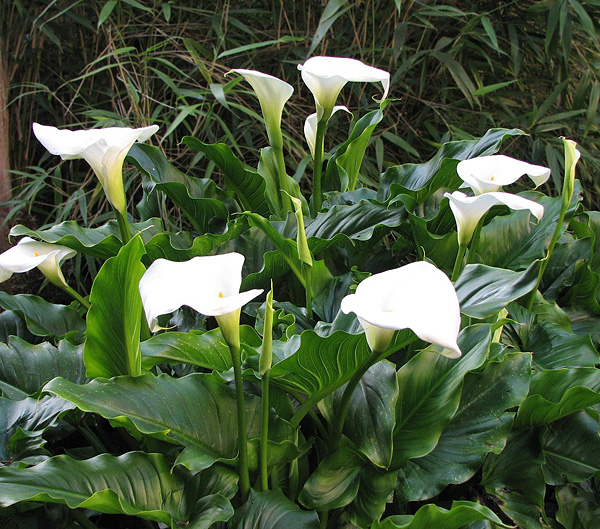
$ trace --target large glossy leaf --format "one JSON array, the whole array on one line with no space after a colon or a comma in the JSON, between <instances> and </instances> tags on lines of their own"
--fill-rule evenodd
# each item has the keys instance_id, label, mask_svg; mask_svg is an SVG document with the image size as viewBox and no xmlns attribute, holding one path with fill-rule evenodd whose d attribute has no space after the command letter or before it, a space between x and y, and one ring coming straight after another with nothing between
<instances>
[{"instance_id":1,"label":"large glossy leaf","mask_svg":"<svg viewBox=\"0 0 600 529\"><path fill-rule=\"evenodd\" d=\"M146 269L140 261L145 252L141 239L137 235L127 245L123 247L117 256L106 261L100 270L94 282L90 296L91 306L87 316L88 327L84 349L84 361L89 377L107 377L128 374L136 375L140 373L140 331L142 320L142 303L138 288L139 281Z\"/></svg>"},{"instance_id":2,"label":"large glossy leaf","mask_svg":"<svg viewBox=\"0 0 600 529\"><path fill-rule=\"evenodd\" d=\"M316 470L310 475L303 488L299 497L300 502L306 507L321 510L331 510L353 504L349 512L352 521L360 526L367 526L382 515L385 509L386 501L396 482L396 472L389 472L375 468L360 454L352 444L344 439L337 450L331 455L322 460Z\"/></svg>"},{"instance_id":3,"label":"large glossy leaf","mask_svg":"<svg viewBox=\"0 0 600 529\"><path fill-rule=\"evenodd\" d=\"M500 453L504 447L513 422L514 413L505 410L517 406L526 396L530 378L531 356L523 353L506 354L502 360L488 363L482 372L468 373L465 378L459 407L455 415L444 430L434 450L423 457L410 460L400 469L397 492L405 501L419 501L430 498L438 494L449 484L460 484L471 478L481 466L487 453Z\"/></svg>"},{"instance_id":4,"label":"large glossy leaf","mask_svg":"<svg viewBox=\"0 0 600 529\"><path fill-rule=\"evenodd\" d=\"M361 379L352 396L344 424L344 433L353 443L358 451L367 457L375 465L382 468L388 468L392 455L392 436L395 423L395 414L394 410L399 393L395 367L391 362L381 361L370 368ZM334 423L338 415L338 409L345 385L321 402L320 410L330 423Z\"/></svg>"},{"instance_id":5,"label":"large glossy leaf","mask_svg":"<svg viewBox=\"0 0 600 529\"><path fill-rule=\"evenodd\" d=\"M546 463L544 467L544 475L547 483L554 485L570 482L584 481L600 471L600 441L598 421L586 412L582 411L555 422L551 424L543 437L543 453L546 459Z\"/></svg>"},{"instance_id":6,"label":"large glossy leaf","mask_svg":"<svg viewBox=\"0 0 600 529\"><path fill-rule=\"evenodd\" d=\"M271 381L279 386L309 395L315 403L348 381L361 364L370 356L370 351L363 334L353 335L340 331L334 333L324 338L311 331L305 331L299 336L292 339L288 344L290 355L271 369Z\"/></svg>"},{"instance_id":7,"label":"large glossy leaf","mask_svg":"<svg viewBox=\"0 0 600 529\"><path fill-rule=\"evenodd\" d=\"M6 310L0 314L0 342L8 343L9 336L16 336L27 339L30 341L35 341L35 337L27 330L24 319L19 316L16 312L10 310Z\"/></svg>"},{"instance_id":8,"label":"large glossy leaf","mask_svg":"<svg viewBox=\"0 0 600 529\"><path fill-rule=\"evenodd\" d=\"M370 112L358 120L354 126L347 140L336 149L334 154L328 162L323 181L323 191L345 191L355 189L365 152L369 144L373 132L378 123L383 119L383 110L389 102L384 102L379 109Z\"/></svg>"},{"instance_id":9,"label":"large glossy leaf","mask_svg":"<svg viewBox=\"0 0 600 529\"><path fill-rule=\"evenodd\" d=\"M251 489L249 498L243 506L237 510L229 525L230 529L316 529L320 527L318 516L314 511L303 511L296 505L284 496L280 490L276 490L264 492L256 492Z\"/></svg>"},{"instance_id":10,"label":"large glossy leaf","mask_svg":"<svg viewBox=\"0 0 600 529\"><path fill-rule=\"evenodd\" d=\"M483 318L495 314L509 303L529 293L535 286L540 265L540 261L535 261L525 271L517 272L478 264L466 266L455 283L455 287L459 300L462 313L475 318Z\"/></svg>"},{"instance_id":11,"label":"large glossy leaf","mask_svg":"<svg viewBox=\"0 0 600 529\"><path fill-rule=\"evenodd\" d=\"M362 200L352 205L337 205L332 207L327 211L318 214L315 219L307 223L306 232L311 248L316 253L314 248L316 241L311 242L310 238L330 240L340 234L354 240L369 240L378 226L396 227L406 219L406 210L400 205L388 206L374 200Z\"/></svg>"},{"instance_id":12,"label":"large glossy leaf","mask_svg":"<svg viewBox=\"0 0 600 529\"><path fill-rule=\"evenodd\" d=\"M206 374L194 374L178 379L165 375L155 376L147 374L139 377L117 377L110 379L99 378L86 385L77 385L62 379L54 379L44 389L74 403L81 410L99 414L117 425L186 447L178 461L194 470L202 470L221 460L232 464L238 453L235 391L221 380ZM246 395L246 414L249 444L251 449L250 461L256 463L256 443L252 441L259 436L260 428L261 402L259 398ZM273 417L270 423L270 438L273 442L272 450L281 449L274 457L293 449L288 440L293 438L294 430L283 421ZM274 443L283 443L278 448Z\"/></svg>"},{"instance_id":13,"label":"large glossy leaf","mask_svg":"<svg viewBox=\"0 0 600 529\"><path fill-rule=\"evenodd\" d=\"M450 509L448 510L433 504L426 505L422 507L413 515L401 515L391 516L380 522L375 522L371 529L462 529L472 523L480 521L488 521L500 526L502 522L489 508L472 502L464 501L454 501Z\"/></svg>"},{"instance_id":14,"label":"large glossy leaf","mask_svg":"<svg viewBox=\"0 0 600 529\"><path fill-rule=\"evenodd\" d=\"M391 468L400 469L408 459L426 455L434 449L445 427L450 421L457 409L460 401L462 383L465 375L483 364L486 358L490 343L490 327L486 325L476 325L463 330L459 338L459 343L463 356L457 359L450 359L437 353L425 351L420 352L399 369L398 376L399 395L396 407L396 422L393 440L393 458Z\"/></svg>"},{"instance_id":15,"label":"large glossy leaf","mask_svg":"<svg viewBox=\"0 0 600 529\"><path fill-rule=\"evenodd\" d=\"M28 394L33 394L44 384L59 375L74 382L81 382L85 379L82 355L82 346L76 346L65 340L60 341L57 348L47 342L33 345L15 336L10 336L8 344L0 343L0 381L10 385Z\"/></svg>"},{"instance_id":16,"label":"large glossy leaf","mask_svg":"<svg viewBox=\"0 0 600 529\"><path fill-rule=\"evenodd\" d=\"M515 270L527 268L531 262L544 257L549 242L555 230L562 206L562 197L551 198L536 192L526 192L519 195L530 200L540 203L544 206L544 214L539 223L526 211L515 211L505 216L497 216L493 219L482 229L478 247L478 252L485 264L500 268L509 268ZM581 186L577 182L577 190L566 214L565 221L572 217L581 199Z\"/></svg>"},{"instance_id":17,"label":"large glossy leaf","mask_svg":"<svg viewBox=\"0 0 600 529\"><path fill-rule=\"evenodd\" d=\"M600 402L600 370L591 367L589 368L580 368L548 370L534 374L529 395L519 407L517 418L517 425L539 425L552 422L582 410Z\"/></svg>"},{"instance_id":18,"label":"large glossy leaf","mask_svg":"<svg viewBox=\"0 0 600 529\"><path fill-rule=\"evenodd\" d=\"M482 484L487 492L496 497L499 507L517 524L524 529L541 529L540 519L543 507L545 488L542 466L544 462L536 431L532 429L514 431L509 437L506 447L499 455L490 454L486 460L483 469Z\"/></svg>"},{"instance_id":19,"label":"large glossy leaf","mask_svg":"<svg viewBox=\"0 0 600 529\"><path fill-rule=\"evenodd\" d=\"M5 464L18 463L32 464L48 458L49 454L43 447L45 442L41 435L48 429L55 426L59 420L65 413L74 408L72 404L56 397L46 396L40 399L27 398L20 400L12 400L5 398L0 398L0 460Z\"/></svg>"},{"instance_id":20,"label":"large glossy leaf","mask_svg":"<svg viewBox=\"0 0 600 529\"><path fill-rule=\"evenodd\" d=\"M188 364L222 372L232 368L231 352L223 337L221 330L217 328L204 333L193 331L188 333L176 332L170 332L158 334L143 342L141 346L143 367L148 369L159 363L180 364ZM242 344L257 347L261 345L261 339L253 328L244 325L240 327L240 335Z\"/></svg>"},{"instance_id":21,"label":"large glossy leaf","mask_svg":"<svg viewBox=\"0 0 600 529\"><path fill-rule=\"evenodd\" d=\"M75 310L68 306L50 303L40 297L27 294L21 294L12 296L6 292L0 291L0 306L7 310L12 310L24 318L30 332L37 336L48 337L48 336L61 337L72 331L85 332L86 324Z\"/></svg>"},{"instance_id":22,"label":"large glossy leaf","mask_svg":"<svg viewBox=\"0 0 600 529\"><path fill-rule=\"evenodd\" d=\"M494 154L499 148L505 138L525 134L521 131L516 129L490 129L483 137L477 140L463 140L444 143L431 160L422 164L407 164L389 168L382 176L378 197L381 200L386 200L393 196L406 190L416 191L426 189L439 171L444 159L462 160L479 156ZM460 181L455 172L456 162L451 167L455 175L454 181L457 185ZM420 204L428 194L424 194L418 200ZM444 181L448 185L448 177ZM432 186L437 190L440 186Z\"/></svg>"},{"instance_id":23,"label":"large glossy leaf","mask_svg":"<svg viewBox=\"0 0 600 529\"><path fill-rule=\"evenodd\" d=\"M206 144L195 138L186 136L181 142L193 149L202 151L207 157L218 166L223 175L226 187L235 193L243 209L247 211L252 211L267 217L270 211L265 195L266 187L264 179L255 171L244 164L234 155L229 146L223 143L211 144Z\"/></svg>"},{"instance_id":24,"label":"large glossy leaf","mask_svg":"<svg viewBox=\"0 0 600 529\"><path fill-rule=\"evenodd\" d=\"M227 205L228 197L223 191L217 188L215 182L209 179L197 179L186 175L174 167L157 147L136 142L129 152L128 157L150 180L153 186L165 193L181 210L199 233L203 233L208 230L213 219L226 220L230 214Z\"/></svg>"},{"instance_id":25,"label":"large glossy leaf","mask_svg":"<svg viewBox=\"0 0 600 529\"><path fill-rule=\"evenodd\" d=\"M592 486L588 483L583 483L579 486L571 484L557 487L555 491L557 501L559 508L556 514L556 520L561 523L565 529L595 529L600 518L600 506L597 501L596 494Z\"/></svg>"},{"instance_id":26,"label":"large glossy leaf","mask_svg":"<svg viewBox=\"0 0 600 529\"><path fill-rule=\"evenodd\" d=\"M198 517L203 513L197 510L196 499L204 495L203 510L213 509L213 521L228 519L234 512L226 497L217 491L202 489L202 474L193 476L181 469L172 470L162 455L132 452L118 457L107 454L103 454L88 460L76 460L66 456L57 456L33 467L24 469L12 468L0 468L0 505L6 507L23 501L37 501L62 503L71 508L85 508L111 514L123 514L136 516L170 525L179 522L187 522L193 514ZM212 501L205 501L212 495Z\"/></svg>"},{"instance_id":27,"label":"large glossy leaf","mask_svg":"<svg viewBox=\"0 0 600 529\"><path fill-rule=\"evenodd\" d=\"M11 236L29 236L50 243L60 244L73 249L80 253L103 259L107 259L116 255L122 246L120 231L116 221L112 220L99 228L85 228L80 226L74 221L67 221L53 226L46 230L33 230L21 225L14 226L11 230ZM143 241L147 242L162 231L162 222L157 217L144 222L132 224L133 233L139 233Z\"/></svg>"}]
</instances>

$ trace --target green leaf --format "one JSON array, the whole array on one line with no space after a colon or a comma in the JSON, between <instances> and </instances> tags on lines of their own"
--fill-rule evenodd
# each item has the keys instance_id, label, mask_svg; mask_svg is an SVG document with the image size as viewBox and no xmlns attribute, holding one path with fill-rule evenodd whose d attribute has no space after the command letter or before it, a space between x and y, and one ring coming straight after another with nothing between
<instances>
[{"instance_id":1,"label":"green leaf","mask_svg":"<svg viewBox=\"0 0 600 529\"><path fill-rule=\"evenodd\" d=\"M519 272L497 268L479 264L466 266L455 283L455 287L458 297L462 314L476 318L484 318L495 314L509 303L529 293L535 286L540 265L540 261L534 261L526 270Z\"/></svg>"},{"instance_id":2,"label":"green leaf","mask_svg":"<svg viewBox=\"0 0 600 529\"><path fill-rule=\"evenodd\" d=\"M530 394L519 407L517 418L517 425L539 425L549 423L585 409L600 402L600 371L596 368L573 368L542 371L533 376Z\"/></svg>"},{"instance_id":3,"label":"green leaf","mask_svg":"<svg viewBox=\"0 0 600 529\"><path fill-rule=\"evenodd\" d=\"M21 225L14 226L11 230L11 236L29 236L50 243L63 245L73 249L80 253L103 259L107 259L116 255L122 247L121 237L117 222L113 220L98 228L82 228L74 221L65 221L46 230L33 230ZM143 222L132 224L132 230L140 234L144 243L163 231L161 220L154 218Z\"/></svg>"},{"instance_id":4,"label":"green leaf","mask_svg":"<svg viewBox=\"0 0 600 529\"><path fill-rule=\"evenodd\" d=\"M232 368L231 352L223 337L221 330L218 328L202 333L195 330L188 333L178 332L168 332L155 335L141 344L142 358L142 366L147 369L161 363L195 365L207 369L223 372ZM254 347L260 346L261 340L255 330L243 324L240 328L240 335L242 344Z\"/></svg>"},{"instance_id":5,"label":"green leaf","mask_svg":"<svg viewBox=\"0 0 600 529\"><path fill-rule=\"evenodd\" d=\"M418 202L422 203L426 197L442 185L437 185L430 188L430 184L440 169L444 159L462 160L475 157L488 155L496 153L504 139L525 134L522 130L515 129L490 129L482 138L474 140L464 140L445 143L429 161L422 164L406 164L389 168L382 176L377 200L384 201L398 194L402 189L415 191L427 189L427 193L419 195ZM461 181L453 170L457 185ZM448 177L443 185L448 185ZM454 163L452 169L454 170L456 163Z\"/></svg>"},{"instance_id":6,"label":"green leaf","mask_svg":"<svg viewBox=\"0 0 600 529\"><path fill-rule=\"evenodd\" d=\"M111 14L117 4L117 0L108 0L104 5L102 9L98 20L97 27L98 28L106 21Z\"/></svg>"},{"instance_id":7,"label":"green leaf","mask_svg":"<svg viewBox=\"0 0 600 529\"><path fill-rule=\"evenodd\" d=\"M488 508L473 502L463 501L453 501L450 511L433 504L425 505L418 510L415 515L401 515L391 516L381 521L377 521L372 525L372 529L431 529L435 527L437 529L462 529L471 523L482 521L488 521L502 526L501 520Z\"/></svg>"},{"instance_id":8,"label":"green leaf","mask_svg":"<svg viewBox=\"0 0 600 529\"><path fill-rule=\"evenodd\" d=\"M506 514L517 524L524 529L541 529L540 519L542 513L545 491L544 477L542 471L544 460L539 444L537 432L533 429L515 431L509 436L506 448L498 455L490 454L484 464L483 471L482 484L487 492L497 498L496 502L502 510Z\"/></svg>"},{"instance_id":9,"label":"green leaf","mask_svg":"<svg viewBox=\"0 0 600 529\"><path fill-rule=\"evenodd\" d=\"M296 505L284 496L280 490L275 490L263 492L257 492L251 489L249 497L245 504L237 510L228 527L232 529L319 529L320 525L317 514L313 511L303 511Z\"/></svg>"},{"instance_id":10,"label":"green leaf","mask_svg":"<svg viewBox=\"0 0 600 529\"><path fill-rule=\"evenodd\" d=\"M543 451L546 461L544 468L544 475L547 483L553 485L563 484L567 482L574 482L585 481L600 471L600 439L598 422L586 412L582 411L550 424L542 440Z\"/></svg>"},{"instance_id":11,"label":"green leaf","mask_svg":"<svg viewBox=\"0 0 600 529\"><path fill-rule=\"evenodd\" d=\"M196 505L196 498L204 495L204 507L214 507L214 502L205 501L212 494L226 498L209 490L203 491L201 485L202 473L193 476L181 469L172 470L162 455L131 452L118 457L103 454L91 459L80 461L63 455L54 457L36 466L22 469L5 467L0 470L0 505L4 507L27 501L40 501L66 504L70 508L86 508L109 514L124 514L164 523L168 525L188 521ZM226 510L231 515L233 510L227 501L220 501L221 510ZM214 512L215 521L225 518L219 512Z\"/></svg>"},{"instance_id":12,"label":"green leaf","mask_svg":"<svg viewBox=\"0 0 600 529\"><path fill-rule=\"evenodd\" d=\"M199 233L208 231L213 219L227 220L229 216L229 209L227 205L228 198L222 190L218 189L215 183L209 179L197 179L186 175L174 167L157 147L136 142L128 153L128 157L140 171L148 177L153 186L165 193L181 210Z\"/></svg>"},{"instance_id":13,"label":"green leaf","mask_svg":"<svg viewBox=\"0 0 600 529\"><path fill-rule=\"evenodd\" d=\"M55 397L46 396L40 399L28 398L20 400L10 400L6 398L0 398L0 460L5 464L18 463L32 464L47 458L49 454L43 447L45 443L41 436L48 429L55 426L63 415L75 407L71 404Z\"/></svg>"},{"instance_id":14,"label":"green leaf","mask_svg":"<svg viewBox=\"0 0 600 529\"><path fill-rule=\"evenodd\" d=\"M555 492L557 502L559 507L555 519L563 525L565 529L595 529L600 518L600 506L598 503L595 492L589 483L583 483L579 486L571 484L557 487Z\"/></svg>"},{"instance_id":15,"label":"green leaf","mask_svg":"<svg viewBox=\"0 0 600 529\"><path fill-rule=\"evenodd\" d=\"M187 448L179 457L177 463L187 466L192 470L201 470L221 461L232 464L238 455L236 402L234 389L226 385L223 380L208 374L194 374L178 379L166 375L154 376L149 373L138 377L117 377L110 379L99 378L88 384L79 386L60 378L50 382L44 389L74 403L81 410L96 413L133 432L140 432ZM257 461L257 445L253 440L258 438L260 431L261 402L259 398L247 395L245 400L251 463ZM280 448L277 454L287 455L293 446L289 441L294 435L294 430L284 421L273 417L270 421L270 438L273 450Z\"/></svg>"},{"instance_id":16,"label":"green leaf","mask_svg":"<svg viewBox=\"0 0 600 529\"><path fill-rule=\"evenodd\" d=\"M463 378L467 373L481 366L486 359L491 338L489 325L476 325L464 329L459 337L459 346L464 355L457 359L450 359L435 352L421 351L398 370L398 384L400 391L396 407L396 422L393 441L393 455L392 468L399 469L411 458L424 456L434 449L444 429L456 412L460 401Z\"/></svg>"},{"instance_id":17,"label":"green leaf","mask_svg":"<svg viewBox=\"0 0 600 529\"><path fill-rule=\"evenodd\" d=\"M513 423L514 413L505 411L520 404L527 394L530 376L531 355L520 353L506 354L501 361L488 363L482 372L469 373L465 376L459 408L450 422L444 430L434 450L423 457L410 460L400 469L397 493L406 501L421 501L437 495L449 484L460 484L471 478L481 466L487 453L500 453L504 447Z\"/></svg>"},{"instance_id":18,"label":"green leaf","mask_svg":"<svg viewBox=\"0 0 600 529\"><path fill-rule=\"evenodd\" d=\"M384 102L379 109L370 112L358 120L354 126L347 140L337 148L334 154L328 161L323 184L324 191L351 191L355 190L362 162L373 132L378 123L383 119L383 110L388 103Z\"/></svg>"},{"instance_id":19,"label":"green leaf","mask_svg":"<svg viewBox=\"0 0 600 529\"><path fill-rule=\"evenodd\" d=\"M29 331L36 336L47 337L51 336L62 337L73 331L80 333L85 332L86 324L75 310L68 306L56 304L52 304L37 296L26 294L12 296L0 290L0 306L7 310L12 310L25 319Z\"/></svg>"},{"instance_id":20,"label":"green leaf","mask_svg":"<svg viewBox=\"0 0 600 529\"><path fill-rule=\"evenodd\" d=\"M395 423L395 407L399 392L395 366L391 362L381 361L371 367L361 379L350 400L344 426L344 433L352 442L355 446L356 450L366 456L376 467L387 468L391 462L392 452L392 436ZM327 398L323 400L319 408L329 423L335 423L338 413L338 409L345 385Z\"/></svg>"},{"instance_id":21,"label":"green leaf","mask_svg":"<svg viewBox=\"0 0 600 529\"><path fill-rule=\"evenodd\" d=\"M138 286L145 269L140 260L145 253L144 246L139 236L135 236L127 245L123 247L117 256L106 261L95 278L90 297L91 306L87 316L88 325L84 350L84 361L89 377L107 377L125 374L139 375L141 371L140 338L140 331L142 320L142 304Z\"/></svg>"},{"instance_id":22,"label":"green leaf","mask_svg":"<svg viewBox=\"0 0 600 529\"><path fill-rule=\"evenodd\" d=\"M81 382L85 380L81 346L76 346L65 340L60 341L57 348L45 341L44 343L33 345L15 336L10 336L7 344L0 343L0 381L10 385L30 395L36 393L42 385L57 376L61 376L74 382Z\"/></svg>"},{"instance_id":23,"label":"green leaf","mask_svg":"<svg viewBox=\"0 0 600 529\"><path fill-rule=\"evenodd\" d=\"M226 187L234 193L245 211L251 211L264 216L268 216L270 209L266 199L266 187L264 179L255 171L244 164L234 155L229 146L223 143L211 144L206 144L195 138L187 136L182 139L182 143L193 149L202 151L207 157L218 166L224 177Z\"/></svg>"}]
</instances>

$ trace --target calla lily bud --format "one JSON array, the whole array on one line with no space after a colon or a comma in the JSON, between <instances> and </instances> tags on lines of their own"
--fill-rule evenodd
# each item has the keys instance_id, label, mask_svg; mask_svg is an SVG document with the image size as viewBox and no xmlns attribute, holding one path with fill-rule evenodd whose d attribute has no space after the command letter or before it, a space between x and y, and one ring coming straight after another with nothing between
<instances>
[{"instance_id":1,"label":"calla lily bud","mask_svg":"<svg viewBox=\"0 0 600 529\"><path fill-rule=\"evenodd\" d=\"M490 192L470 197L459 191L456 191L451 194L447 193L444 196L448 198L450 202L450 207L455 217L457 227L458 239L459 245L466 245L470 242L474 232L480 220L492 206L501 204L505 205L514 210L529 210L539 221L542 217L544 213L544 208L541 204L514 194L502 192Z\"/></svg>"},{"instance_id":2,"label":"calla lily bud","mask_svg":"<svg viewBox=\"0 0 600 529\"><path fill-rule=\"evenodd\" d=\"M49 281L61 288L67 286L67 284L60 268L61 262L76 255L76 251L64 246L41 242L36 241L28 237L23 237L18 244L0 255L0 282L4 281L10 278L13 273L21 273L29 271L36 267L47 277Z\"/></svg>"},{"instance_id":3,"label":"calla lily bud","mask_svg":"<svg viewBox=\"0 0 600 529\"><path fill-rule=\"evenodd\" d=\"M38 139L51 154L60 155L62 159L84 159L89 163L100 182L108 200L115 209L125 216L126 212L126 202L122 172L124 160L133 144L137 141L143 142L150 138L160 127L154 125L142 128L112 127L108 128L72 131L33 123L33 130Z\"/></svg>"},{"instance_id":4,"label":"calla lily bud","mask_svg":"<svg viewBox=\"0 0 600 529\"><path fill-rule=\"evenodd\" d=\"M258 71L246 69L234 69L233 71L243 76L246 81L250 84L258 97L265 122L270 143L273 146L282 147L281 124L283 107L292 95L294 88L284 81L278 78Z\"/></svg>"},{"instance_id":5,"label":"calla lily bud","mask_svg":"<svg viewBox=\"0 0 600 529\"><path fill-rule=\"evenodd\" d=\"M402 267L370 276L359 284L355 294L347 296L342 300L341 309L344 313L354 312L363 326L370 348L375 352L384 352L390 344L395 330L411 329L420 339L445 347L443 354L452 358L460 357L461 353L457 340L460 327L460 309L457 295L449 278L441 271L428 262L415 262Z\"/></svg>"},{"instance_id":6,"label":"calla lily bud","mask_svg":"<svg viewBox=\"0 0 600 529\"><path fill-rule=\"evenodd\" d=\"M271 288L266 297L262 347L259 362L259 371L262 377L271 369L272 364L273 320L273 287L271 282Z\"/></svg>"},{"instance_id":7,"label":"calla lily bud","mask_svg":"<svg viewBox=\"0 0 600 529\"><path fill-rule=\"evenodd\" d=\"M314 160L317 128L318 123L317 114L313 113L307 117L304 127L304 131L305 137L311 153ZM332 111L332 115L341 110L351 113L348 108L342 105L335 105Z\"/></svg>"},{"instance_id":8,"label":"calla lily bud","mask_svg":"<svg viewBox=\"0 0 600 529\"><path fill-rule=\"evenodd\" d=\"M381 101L386 98L389 90L390 80L390 74L383 70L369 66L355 59L320 56L316 56L309 59L302 65L298 66L304 82L314 96L317 110L317 118L319 122L322 118L329 119L341 90L347 82L362 82L381 83L384 91Z\"/></svg>"},{"instance_id":9,"label":"calla lily bud","mask_svg":"<svg viewBox=\"0 0 600 529\"><path fill-rule=\"evenodd\" d=\"M547 181L551 172L549 168L524 162L504 155L491 155L464 160L458 163L457 171L461 179L472 189L475 194L481 194L500 190L502 186L514 183L522 176L526 174L530 177L537 187Z\"/></svg>"},{"instance_id":10,"label":"calla lily bud","mask_svg":"<svg viewBox=\"0 0 600 529\"><path fill-rule=\"evenodd\" d=\"M171 313L185 304L203 315L216 317L225 339L233 347L239 347L239 320L241 307L262 293L262 288L240 293L242 268L245 257L237 252L219 255L196 257L186 262L174 262L158 258L146 271L139 283L139 289L149 327L153 332L159 330L157 319L159 315Z\"/></svg>"}]
</instances>

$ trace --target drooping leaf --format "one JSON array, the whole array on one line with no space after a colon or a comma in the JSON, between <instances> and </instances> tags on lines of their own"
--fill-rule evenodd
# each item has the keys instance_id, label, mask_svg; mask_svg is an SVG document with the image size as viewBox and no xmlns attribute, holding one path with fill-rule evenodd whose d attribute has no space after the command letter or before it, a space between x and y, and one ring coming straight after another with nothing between
<instances>
[{"instance_id":1,"label":"drooping leaf","mask_svg":"<svg viewBox=\"0 0 600 529\"><path fill-rule=\"evenodd\" d=\"M238 455L237 434L237 419L235 391L221 380L206 374L194 374L178 379L165 375L155 376L147 374L137 377L117 377L110 379L99 378L86 385L77 385L60 378L50 382L44 389L74 403L81 410L96 413L129 430L154 436L165 441L186 447L177 462L194 470L201 470L221 461L232 464ZM270 437L273 454L286 456L293 450L293 445L289 440L293 438L294 430L284 421L273 417L270 422ZM245 396L250 458L250 462L257 462L255 439L259 436L260 428L261 403L258 397Z\"/></svg>"},{"instance_id":2,"label":"drooping leaf","mask_svg":"<svg viewBox=\"0 0 600 529\"><path fill-rule=\"evenodd\" d=\"M463 501L454 501L450 509L448 510L433 504L426 505L422 507L413 515L401 515L391 516L385 519L380 522L376 522L372 525L372 529L430 529L434 527L442 529L461 529L468 526L468 524L480 521L485 521L500 525L502 522L493 511L486 507L473 502Z\"/></svg>"},{"instance_id":3,"label":"drooping leaf","mask_svg":"<svg viewBox=\"0 0 600 529\"><path fill-rule=\"evenodd\" d=\"M400 470L397 492L405 501L421 501L437 495L449 484L460 484L471 478L481 466L487 453L500 453L504 447L513 422L514 413L505 411L517 405L526 397L530 378L531 355L520 353L506 354L502 360L488 363L483 371L467 374L465 378L459 407L455 415L443 431L437 445L432 452L423 457L409 460Z\"/></svg>"},{"instance_id":4,"label":"drooping leaf","mask_svg":"<svg viewBox=\"0 0 600 529\"><path fill-rule=\"evenodd\" d=\"M463 354L459 359L451 359L434 352L421 351L398 370L398 385L400 391L396 407L396 422L393 440L393 458L391 468L400 469L408 459L426 455L434 449L445 427L453 417L459 405L463 379L467 373L481 366L486 358L491 338L489 325L477 325L466 328L459 337L459 346Z\"/></svg>"},{"instance_id":5,"label":"drooping leaf","mask_svg":"<svg viewBox=\"0 0 600 529\"><path fill-rule=\"evenodd\" d=\"M515 430L509 437L505 448L499 455L489 454L483 467L482 484L488 493L498 498L497 502L502 511L506 514L517 524L525 529L542 529L540 521L543 507L545 490L544 477L542 470L544 458L539 442L537 432L533 429Z\"/></svg>"},{"instance_id":6,"label":"drooping leaf","mask_svg":"<svg viewBox=\"0 0 600 529\"><path fill-rule=\"evenodd\" d=\"M295 504L285 497L280 490L275 490L263 492L257 492L251 489L249 497L245 504L237 510L229 525L230 529L262 529L266 528L273 529L319 529L320 525L316 511L303 511Z\"/></svg>"},{"instance_id":7,"label":"drooping leaf","mask_svg":"<svg viewBox=\"0 0 600 529\"><path fill-rule=\"evenodd\" d=\"M123 247L117 256L106 261L98 273L93 285L90 297L91 307L87 316L88 327L84 349L84 360L88 377L107 377L127 374L138 375L141 369L140 338L140 328L142 320L142 301L137 287L145 269L140 260L145 252L141 239L137 235L127 245Z\"/></svg>"},{"instance_id":8,"label":"drooping leaf","mask_svg":"<svg viewBox=\"0 0 600 529\"><path fill-rule=\"evenodd\" d=\"M212 509L214 517L213 521L227 519L224 512L231 516L233 510L226 497L217 492L201 490L201 473L193 476L182 469L172 470L162 455L131 452L117 457L105 453L89 460L76 460L64 455L57 456L35 466L23 469L7 467L0 469L0 505L6 507L20 502L35 501L62 503L71 508L87 508L110 514L124 514L164 523L188 522L192 513L197 517L202 513L195 510L197 498L206 493L202 507ZM213 501L205 501L213 495Z\"/></svg>"},{"instance_id":9,"label":"drooping leaf","mask_svg":"<svg viewBox=\"0 0 600 529\"><path fill-rule=\"evenodd\" d=\"M0 291L0 306L7 310L12 310L24 318L30 332L37 336L46 337L62 337L73 331L80 333L85 332L86 324L76 311L68 306L50 303L40 297L27 294L20 294L12 296L4 291Z\"/></svg>"},{"instance_id":10,"label":"drooping leaf","mask_svg":"<svg viewBox=\"0 0 600 529\"><path fill-rule=\"evenodd\" d=\"M227 220L230 212L227 206L228 197L223 191L217 188L215 182L209 179L197 179L186 175L174 167L157 147L136 142L129 152L128 157L150 180L152 185L164 192L181 210L199 233L208 231L213 219Z\"/></svg>"},{"instance_id":11,"label":"drooping leaf","mask_svg":"<svg viewBox=\"0 0 600 529\"><path fill-rule=\"evenodd\" d=\"M65 340L61 340L56 348L47 342L35 345L30 344L18 337L11 336L7 344L0 343L0 381L19 389L30 395L38 391L41 386L58 375L74 382L81 382L85 379L82 355L82 346L76 346Z\"/></svg>"}]
</instances>

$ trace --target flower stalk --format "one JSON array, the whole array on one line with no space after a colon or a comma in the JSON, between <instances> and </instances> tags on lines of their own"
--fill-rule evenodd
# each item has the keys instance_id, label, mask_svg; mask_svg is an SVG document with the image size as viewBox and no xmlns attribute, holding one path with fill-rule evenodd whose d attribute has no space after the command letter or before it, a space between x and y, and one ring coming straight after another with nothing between
<instances>
[{"instance_id":1,"label":"flower stalk","mask_svg":"<svg viewBox=\"0 0 600 529\"><path fill-rule=\"evenodd\" d=\"M259 449L260 480L261 490L264 491L268 490L268 441L269 419L270 404L269 393L270 385L269 381L272 362L272 343L273 313L273 286L271 282L271 289L267 295L265 310L264 322L263 339L259 364L259 369L261 376L262 402L261 425L261 433Z\"/></svg>"},{"instance_id":2,"label":"flower stalk","mask_svg":"<svg viewBox=\"0 0 600 529\"><path fill-rule=\"evenodd\" d=\"M324 152L324 141L327 124L327 118L323 117L317 124L313 162L313 181L312 204L312 212L315 217L321 210L322 208L322 176Z\"/></svg>"}]
</instances>

